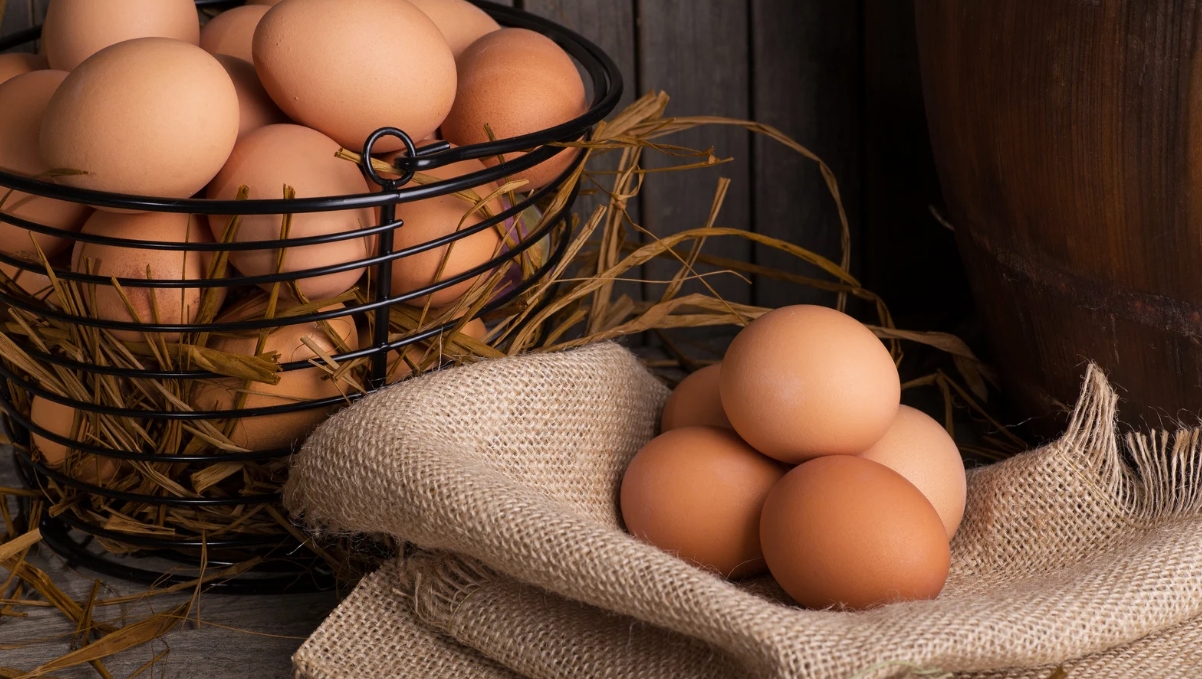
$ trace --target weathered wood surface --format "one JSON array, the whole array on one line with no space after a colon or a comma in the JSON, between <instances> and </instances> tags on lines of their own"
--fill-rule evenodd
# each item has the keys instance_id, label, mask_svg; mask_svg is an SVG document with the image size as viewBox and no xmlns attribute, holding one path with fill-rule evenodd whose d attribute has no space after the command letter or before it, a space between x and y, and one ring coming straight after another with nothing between
<instances>
[{"instance_id":1,"label":"weathered wood surface","mask_svg":"<svg viewBox=\"0 0 1202 679\"><path fill-rule=\"evenodd\" d=\"M191 622L181 624L164 638L104 661L113 677L126 678L165 649L171 650L145 677L170 677L174 679L215 679L251 677L258 679L287 679L292 676L291 655L337 603L334 592L283 596L238 596L211 594L201 596L199 609L200 627L195 623L197 612L193 612ZM29 618L0 616L0 667L28 671L69 651L74 625L53 609L25 608ZM62 559L43 546L29 561L50 574L58 586L78 601L85 601L90 593L97 575L67 568ZM130 622L171 608L187 600L187 595L171 595L104 609L104 619L115 619L124 614ZM130 595L146 591L145 587L103 577L100 598ZM11 448L0 448L0 486L19 486L12 464ZM97 677L96 671L87 665L52 673L63 679Z\"/></svg>"}]
</instances>

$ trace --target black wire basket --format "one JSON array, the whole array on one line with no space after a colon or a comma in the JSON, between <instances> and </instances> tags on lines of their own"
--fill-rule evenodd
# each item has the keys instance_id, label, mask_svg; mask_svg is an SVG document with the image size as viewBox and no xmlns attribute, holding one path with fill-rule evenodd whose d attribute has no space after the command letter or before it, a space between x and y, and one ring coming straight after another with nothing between
<instances>
[{"instance_id":1,"label":"black wire basket","mask_svg":"<svg viewBox=\"0 0 1202 679\"><path fill-rule=\"evenodd\" d=\"M368 271L360 297L344 306L290 316L200 324L140 323L99 319L24 295L0 284L0 302L30 318L114 331L183 334L254 331L345 318L369 327L359 348L327 357L337 364L363 359L365 389L345 395L265 407L215 411L127 408L81 401L54 393L0 352L0 415L12 437L16 469L27 487L41 491L51 508L38 519L44 542L70 562L110 576L147 583L172 584L192 579L199 567L213 569L256 560L253 572L212 585L222 591L253 593L308 590L331 585L332 570L299 543L302 537L284 527L267 534L172 529L171 535L139 534L105 527L96 517L131 507L203 512L231 508L245 514L279 507L278 487L266 492L172 493L161 487L151 493L109 488L104 480L87 482L50 466L31 450L31 433L76 451L103 459L189 471L234 463L284 466L292 448L243 452L210 449L173 452L151 449L122 450L66 438L33 423L25 405L35 396L99 417L130 418L164 425L263 417L341 406L385 385L389 354L462 327L459 319L390 338L394 308L477 278L543 244L541 261L475 311L480 316L502 314L517 301L536 303L523 296L564 258L571 230L570 210L578 189L576 174L584 153L552 183L506 204L503 211L446 237L393 252L397 205L469 190L532 168L565 150L550 143L580 141L616 106L623 87L617 66L601 49L568 29L520 10L480 1L476 3L504 26L527 28L551 38L580 64L592 89L591 106L576 120L533 134L453 149L443 141L418 148L405 131L389 127L374 132L362 150L361 169L381 191L362 195L262 200L165 199L106 193L67 187L0 171L0 196L10 189L43 197L109 209L203 215L273 215L378 208L379 224L351 232L292 239L210 243L151 242L69 232L0 213L0 221L29 231L83 242L145 250L209 253L284 249L374 236L379 246L364 259L300 271L210 279L116 279L120 285L167 290L189 288L236 290L359 269ZM447 245L513 219L532 208L546 210L536 227L487 263L406 294L392 295L392 262ZM79 361L18 332L9 332L11 342L46 370L70 372L90 387L134 381L186 382L222 378L218 373L148 360L142 369ZM464 160L494 158L527 150L531 151L472 174L421 185L410 185L413 175ZM399 138L406 151L393 162L396 178L384 178L370 162L375 144L384 137ZM52 265L56 278L80 285L112 287L111 279ZM0 263L21 271L46 273L45 265L0 253ZM39 38L40 26L0 40L0 52ZM281 373L314 368L308 360L281 363ZM242 3L198 0L197 6L224 8ZM567 193L567 200L548 200Z\"/></svg>"}]
</instances>

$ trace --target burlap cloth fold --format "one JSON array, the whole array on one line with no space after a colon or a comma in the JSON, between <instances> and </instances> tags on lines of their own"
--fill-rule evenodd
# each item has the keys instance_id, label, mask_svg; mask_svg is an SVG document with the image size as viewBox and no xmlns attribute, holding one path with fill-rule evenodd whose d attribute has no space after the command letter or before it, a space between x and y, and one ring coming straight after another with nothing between
<instances>
[{"instance_id":1,"label":"burlap cloth fold","mask_svg":"<svg viewBox=\"0 0 1202 679\"><path fill-rule=\"evenodd\" d=\"M1070 677L1202 677L1202 462L1195 430L1118 440L1114 424L1116 396L1099 370L1091 369L1066 435L1054 444L970 474L967 514L953 545L953 569L945 590L936 601L892 605L861 613L805 610L789 605L767 578L733 584L631 538L622 530L616 501L621 475L630 457L653 435L666 390L625 349L607 343L565 353L503 359L431 374L381 392L334 416L313 435L294 461L284 502L312 531L390 534L421 548L365 580L293 658L299 674L314 679L532 677L828 678L918 676L1044 679L1062 665Z\"/></svg>"}]
</instances>

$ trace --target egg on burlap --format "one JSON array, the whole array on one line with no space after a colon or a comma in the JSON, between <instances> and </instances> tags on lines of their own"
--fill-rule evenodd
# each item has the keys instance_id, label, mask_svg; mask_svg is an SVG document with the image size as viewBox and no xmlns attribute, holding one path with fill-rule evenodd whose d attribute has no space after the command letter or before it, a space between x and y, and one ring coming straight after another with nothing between
<instances>
[{"instance_id":1,"label":"egg on burlap","mask_svg":"<svg viewBox=\"0 0 1202 679\"><path fill-rule=\"evenodd\" d=\"M714 427L684 427L667 432L652 440L635 455L624 474L620 491L621 515L628 531L637 538L726 577L733 579L761 573L766 569L760 536L760 515L766 497L785 472L785 466L756 452L729 429Z\"/></svg>"}]
</instances>

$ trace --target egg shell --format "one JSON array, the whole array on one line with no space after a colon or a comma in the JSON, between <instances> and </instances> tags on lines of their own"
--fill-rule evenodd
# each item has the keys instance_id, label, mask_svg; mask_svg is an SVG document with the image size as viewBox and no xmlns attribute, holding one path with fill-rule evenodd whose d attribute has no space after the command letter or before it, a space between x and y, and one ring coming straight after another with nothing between
<instances>
[{"instance_id":1,"label":"egg shell","mask_svg":"<svg viewBox=\"0 0 1202 679\"><path fill-rule=\"evenodd\" d=\"M226 10L210 20L200 31L199 47L214 55L226 55L236 57L249 63L253 62L252 49L254 33L260 21L270 8L262 5L246 5Z\"/></svg>"},{"instance_id":2,"label":"egg shell","mask_svg":"<svg viewBox=\"0 0 1202 679\"><path fill-rule=\"evenodd\" d=\"M453 337L461 334L481 342L487 335L487 328L481 319L473 319L464 324L459 333L444 333L436 336L430 340L407 346L404 350L405 360L401 360L398 350L390 351L387 356L386 384L391 384L408 378L414 374L411 364L423 369L432 365L439 365L456 357L446 351L451 348L445 344L449 334ZM365 328L360 334L360 347L366 347L373 343ZM437 317L439 313L435 310L431 312L431 317Z\"/></svg>"},{"instance_id":3,"label":"egg shell","mask_svg":"<svg viewBox=\"0 0 1202 679\"><path fill-rule=\"evenodd\" d=\"M672 392L665 404L661 419L661 431L665 432L686 426L711 426L731 428L730 423L723 410L719 391L719 381L721 364L715 364L695 371L680 382Z\"/></svg>"},{"instance_id":4,"label":"egg shell","mask_svg":"<svg viewBox=\"0 0 1202 679\"><path fill-rule=\"evenodd\" d=\"M60 183L87 189L166 198L189 198L202 189L221 169L235 144L239 129L239 104L236 90L228 74L218 61L197 46L164 38L142 38L113 45L92 56L65 79L47 107L39 136L43 160L51 167L87 171L85 175L63 176Z\"/></svg>"},{"instance_id":5,"label":"egg shell","mask_svg":"<svg viewBox=\"0 0 1202 679\"><path fill-rule=\"evenodd\" d=\"M51 281L45 273L28 269L23 269L0 262L0 271L20 289L34 299L53 302L55 298Z\"/></svg>"},{"instance_id":6,"label":"egg shell","mask_svg":"<svg viewBox=\"0 0 1202 679\"><path fill-rule=\"evenodd\" d=\"M84 418L77 417L77 409L35 395L31 401L30 419L36 425L60 437L75 440L82 440L81 429L87 426ZM112 480L120 469L121 463L116 459L84 453L76 467L67 473L83 482L93 484L103 484ZM40 453L48 466L52 468L61 468L67 460L68 450L66 446L50 440L36 433L30 433L34 449Z\"/></svg>"},{"instance_id":7,"label":"egg shell","mask_svg":"<svg viewBox=\"0 0 1202 679\"><path fill-rule=\"evenodd\" d=\"M339 144L317 131L298 125L282 124L267 126L254 131L239 140L227 163L208 188L207 196L212 199L231 200L236 197L240 186L248 186L250 199L282 198L284 185L294 188L298 198L368 194L366 181L355 164L335 158ZM372 244L368 239L360 237L330 243L288 248L281 271L294 272L356 261L367 257ZM288 237L297 238L343 233L369 227L376 222L373 209L365 209L294 214L291 221ZM311 302L335 297L354 286L364 271L359 268L296 281L301 293ZM283 215L247 215L242 218L236 238L238 242L280 240ZM251 250L230 253L230 261L244 276L270 275L276 268L277 250ZM220 240L231 218L213 215L208 218L213 237ZM289 286L281 286L281 294L292 296ZM264 289L271 290L272 284L263 284Z\"/></svg>"},{"instance_id":8,"label":"egg shell","mask_svg":"<svg viewBox=\"0 0 1202 679\"><path fill-rule=\"evenodd\" d=\"M457 91L454 106L441 127L444 138L459 145L489 142L486 124L499 140L537 132L572 120L587 111L585 87L572 59L548 37L526 29L506 28L486 35L475 42L460 56ZM513 176L530 182L522 190L532 190L549 184L573 163L578 153L578 149L565 149L546 162ZM507 161L520 157L523 153L506 154ZM490 157L485 164L495 165L499 160Z\"/></svg>"},{"instance_id":9,"label":"egg shell","mask_svg":"<svg viewBox=\"0 0 1202 679\"><path fill-rule=\"evenodd\" d=\"M71 269L78 273L89 273L106 277L148 279L148 269L153 280L198 281L207 276L212 253L156 250L88 243L77 241L72 252ZM156 316L161 324L185 324L195 322L202 300L202 288L152 288L123 285L123 289L138 317L132 317L116 288L111 285L95 284L93 316L100 319L130 322L153 323ZM98 211L85 223L81 233L142 241L209 243L213 240L198 216L159 212L127 214ZM113 335L118 339L129 342L146 342L146 333L129 330L113 330ZM160 333L159 337L166 341L178 340L180 333ZM91 299L90 284L84 284L85 299ZM223 296L225 288L213 288Z\"/></svg>"},{"instance_id":10,"label":"egg shell","mask_svg":"<svg viewBox=\"0 0 1202 679\"><path fill-rule=\"evenodd\" d=\"M944 524L949 539L956 533L963 517L966 501L966 476L962 457L954 441L945 428L932 418L919 410L903 405L884 437L859 457L885 465L902 475L919 489L935 508Z\"/></svg>"},{"instance_id":11,"label":"egg shell","mask_svg":"<svg viewBox=\"0 0 1202 679\"><path fill-rule=\"evenodd\" d=\"M20 52L0 54L0 85L12 78L22 74L34 71L48 69L48 64L44 56Z\"/></svg>"},{"instance_id":12,"label":"egg shell","mask_svg":"<svg viewBox=\"0 0 1202 679\"><path fill-rule=\"evenodd\" d=\"M392 295L402 295L464 273L487 262L499 253L501 238L495 228L489 228L446 245L397 259L392 262ZM393 252L418 246L479 224L486 219L482 211L469 212L474 208L466 199L451 194L418 201L397 204L395 216L405 224L395 231ZM428 302L435 307L450 306L468 292L477 281L486 276L487 272L430 294L407 301L413 306L424 306ZM424 173L442 181L487 169L479 160L468 160L429 170ZM499 188L491 182L475 187L474 192L481 200ZM504 211L504 204L497 198L487 203L491 214L496 215ZM439 269L445 256L447 261L440 274ZM390 163L395 158L393 154L384 158Z\"/></svg>"},{"instance_id":13,"label":"egg shell","mask_svg":"<svg viewBox=\"0 0 1202 679\"><path fill-rule=\"evenodd\" d=\"M199 411L219 411L233 408L240 391L245 388L250 392L243 407L248 409L288 405L340 396L351 388L327 378L327 373L315 366L281 373L279 384L251 383L248 387L243 380L221 379L198 386L191 401ZM337 407L321 407L288 413L237 419L228 437L238 446L251 450L271 450L290 447L301 442L308 433L330 415ZM343 353L317 322L281 326L268 335L262 354L277 352L280 364L307 360L317 355L302 341L306 339L331 356ZM209 348L236 355L254 356L258 340L257 333L252 336L218 336L210 341ZM354 322L349 316L341 316L325 322L353 352L359 348ZM238 309L235 318L261 318L266 306L267 295L259 294ZM345 308L339 304L321 309L325 311Z\"/></svg>"},{"instance_id":14,"label":"egg shell","mask_svg":"<svg viewBox=\"0 0 1202 679\"><path fill-rule=\"evenodd\" d=\"M167 38L195 45L199 44L200 30L199 16L192 0L54 0L48 5L41 35L42 46L51 68L71 71L92 55L111 45L138 38L153 37Z\"/></svg>"},{"instance_id":15,"label":"egg shell","mask_svg":"<svg viewBox=\"0 0 1202 679\"><path fill-rule=\"evenodd\" d=\"M0 84L0 130L0 169L32 177L43 175L53 168L42 161L38 143L38 136L45 111L55 92L67 76L67 72L54 70L37 70L14 77ZM91 209L84 205L50 199L18 191L0 190L0 197L3 201L0 213L69 232L77 232L91 213ZM46 257L52 257L68 248L71 242L66 238L37 233L0 221L0 251L31 261L40 261L31 239L31 233ZM55 182L54 177L42 176L45 181Z\"/></svg>"},{"instance_id":16,"label":"egg shell","mask_svg":"<svg viewBox=\"0 0 1202 679\"><path fill-rule=\"evenodd\" d=\"M753 321L735 337L724 358L719 387L725 413L740 436L760 452L788 463L797 463L823 455L854 455L864 452L886 433L900 406L900 378L889 351L869 329L846 314L821 306L799 305L774 310Z\"/></svg>"},{"instance_id":17,"label":"egg shell","mask_svg":"<svg viewBox=\"0 0 1202 679\"><path fill-rule=\"evenodd\" d=\"M437 26L424 13L406 0L287 0L271 8L256 30L254 41L254 63L266 90L290 118L327 134L348 149L361 150L368 136L381 127L401 128L415 140L427 138L439 127L455 100L455 58ZM388 152L404 148L400 141L391 137L382 139L373 151Z\"/></svg>"},{"instance_id":18,"label":"egg shell","mask_svg":"<svg viewBox=\"0 0 1202 679\"><path fill-rule=\"evenodd\" d=\"M239 105L239 140L250 132L269 125L288 123L288 119L278 108L265 91L252 64L239 58L227 55L217 55L216 57L232 80L237 94Z\"/></svg>"},{"instance_id":19,"label":"egg shell","mask_svg":"<svg viewBox=\"0 0 1202 679\"><path fill-rule=\"evenodd\" d=\"M501 29L500 25L489 15L477 6L465 0L409 0L413 4L430 18L440 30L457 60L475 40L487 34Z\"/></svg>"},{"instance_id":20,"label":"egg shell","mask_svg":"<svg viewBox=\"0 0 1202 679\"><path fill-rule=\"evenodd\" d=\"M765 568L760 542L759 522L762 506L770 490L784 475L784 466L755 452L728 429L712 427L686 427L668 432L654 439L641 449L631 461L624 475L620 492L620 507L626 527L635 537L731 579L762 573Z\"/></svg>"},{"instance_id":21,"label":"egg shell","mask_svg":"<svg viewBox=\"0 0 1202 679\"><path fill-rule=\"evenodd\" d=\"M799 604L812 608L864 609L888 603L936 598L944 586L950 567L950 550L944 526L936 511L917 488L898 473L878 463L852 456L828 456L809 461L791 470L772 489L764 503L760 524L761 543L768 567L777 582Z\"/></svg>"}]
</instances>

